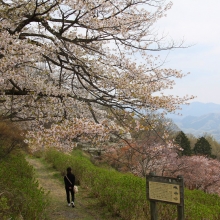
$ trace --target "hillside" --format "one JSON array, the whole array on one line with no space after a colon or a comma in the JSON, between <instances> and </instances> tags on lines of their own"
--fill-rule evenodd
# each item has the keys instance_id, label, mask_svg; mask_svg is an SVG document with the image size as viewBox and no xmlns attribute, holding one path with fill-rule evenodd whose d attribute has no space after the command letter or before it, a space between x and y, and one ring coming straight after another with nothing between
<instances>
[{"instance_id":1,"label":"hillside","mask_svg":"<svg viewBox=\"0 0 220 220\"><path fill-rule=\"evenodd\" d=\"M73 151L70 155L56 151L52 150L46 152L45 157L46 161L50 163L54 167L61 172L66 167L70 165L73 169L73 172L80 181L80 187L84 189L85 185L87 190L87 194L90 190L89 197L85 197L84 200L95 198L99 200L99 204L102 204L102 208L111 212L115 219L132 220L151 220L149 203L146 197L146 180L130 174L125 174L118 172L107 166L102 167L92 164L88 157L86 157L79 151ZM207 194L200 190L189 190L185 187L184 191L185 203L185 219L191 220L200 219L219 220L220 218L219 209L220 199L218 195L214 194ZM158 202L158 213L159 219L173 220L177 218L176 206L169 204ZM104 217L95 219L108 219ZM92 206L88 206L89 209ZM92 217L87 219L93 219Z\"/></svg>"}]
</instances>

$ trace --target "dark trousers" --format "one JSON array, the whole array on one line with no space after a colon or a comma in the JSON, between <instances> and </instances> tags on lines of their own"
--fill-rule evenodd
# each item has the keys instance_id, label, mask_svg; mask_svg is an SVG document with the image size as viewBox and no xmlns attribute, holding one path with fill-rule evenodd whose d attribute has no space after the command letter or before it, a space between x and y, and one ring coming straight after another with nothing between
<instances>
[{"instance_id":1,"label":"dark trousers","mask_svg":"<svg viewBox=\"0 0 220 220\"><path fill-rule=\"evenodd\" d=\"M74 191L72 186L69 190L69 188L65 188L66 190L66 194L67 202L70 203L70 193L71 195L72 200L74 203Z\"/></svg>"}]
</instances>

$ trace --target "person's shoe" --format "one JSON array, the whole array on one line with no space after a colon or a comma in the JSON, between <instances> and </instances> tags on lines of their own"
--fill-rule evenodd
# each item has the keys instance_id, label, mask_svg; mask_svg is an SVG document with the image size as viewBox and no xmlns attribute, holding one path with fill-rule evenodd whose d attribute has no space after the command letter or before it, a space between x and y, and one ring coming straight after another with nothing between
<instances>
[{"instance_id":1,"label":"person's shoe","mask_svg":"<svg viewBox=\"0 0 220 220\"><path fill-rule=\"evenodd\" d=\"M75 206L75 205L73 201L71 202L73 209Z\"/></svg>"},{"instance_id":2,"label":"person's shoe","mask_svg":"<svg viewBox=\"0 0 220 220\"><path fill-rule=\"evenodd\" d=\"M71 205L71 203L68 203L69 208Z\"/></svg>"}]
</instances>

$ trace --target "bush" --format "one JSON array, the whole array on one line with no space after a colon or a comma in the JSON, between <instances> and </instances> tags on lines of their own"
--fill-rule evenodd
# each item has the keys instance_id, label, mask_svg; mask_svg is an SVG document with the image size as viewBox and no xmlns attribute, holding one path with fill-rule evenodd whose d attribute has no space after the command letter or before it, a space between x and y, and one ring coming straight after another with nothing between
<instances>
[{"instance_id":1,"label":"bush","mask_svg":"<svg viewBox=\"0 0 220 220\"><path fill-rule=\"evenodd\" d=\"M7 121L2 121L0 118L0 161L5 158L11 153L17 151L15 150L25 149L27 145L24 142L24 131L21 130L18 126L18 125L11 123L13 122Z\"/></svg>"},{"instance_id":2,"label":"bush","mask_svg":"<svg viewBox=\"0 0 220 220\"><path fill-rule=\"evenodd\" d=\"M32 166L27 163L23 154L19 154L17 155L11 155L2 161L0 163L0 180L1 178L0 187L0 219L17 219L21 218L26 219L42 220L46 218L45 208L48 203L46 196L42 188L38 188L39 186L37 181L33 177L34 174Z\"/></svg>"}]
</instances>

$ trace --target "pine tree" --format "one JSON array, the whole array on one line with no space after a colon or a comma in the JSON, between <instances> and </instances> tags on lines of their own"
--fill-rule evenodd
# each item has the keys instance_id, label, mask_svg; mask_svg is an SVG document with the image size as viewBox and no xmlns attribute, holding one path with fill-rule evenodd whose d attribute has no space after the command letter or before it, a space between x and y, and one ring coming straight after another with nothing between
<instances>
[{"instance_id":1,"label":"pine tree","mask_svg":"<svg viewBox=\"0 0 220 220\"><path fill-rule=\"evenodd\" d=\"M211 156L211 149L212 151L210 143L204 138L206 137L200 137L197 141L194 148L194 153L197 155L202 155Z\"/></svg>"},{"instance_id":2,"label":"pine tree","mask_svg":"<svg viewBox=\"0 0 220 220\"><path fill-rule=\"evenodd\" d=\"M177 135L175 139L175 143L179 145L183 150L181 151L180 155L185 155L189 156L193 153L192 152L190 145L190 141L189 140L183 131L180 131L178 135Z\"/></svg>"}]
</instances>

